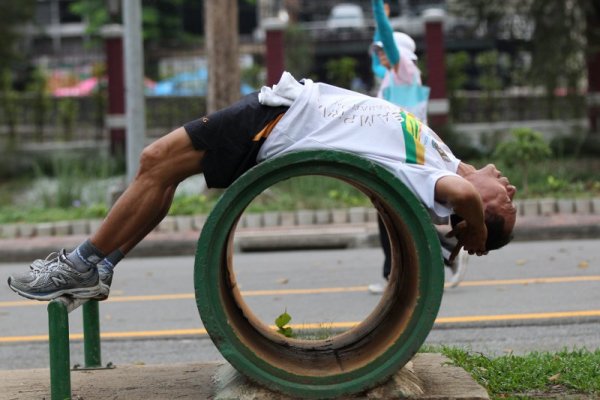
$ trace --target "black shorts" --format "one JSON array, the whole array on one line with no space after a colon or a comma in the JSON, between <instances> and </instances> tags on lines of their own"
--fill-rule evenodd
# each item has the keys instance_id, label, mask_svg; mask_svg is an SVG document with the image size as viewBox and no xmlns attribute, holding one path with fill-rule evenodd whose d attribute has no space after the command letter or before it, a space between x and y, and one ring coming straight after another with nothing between
<instances>
[{"instance_id":1,"label":"black shorts","mask_svg":"<svg viewBox=\"0 0 600 400\"><path fill-rule=\"evenodd\" d=\"M228 107L183 125L195 149L206 151L202 161L202 168L208 188L225 188L246 171L256 164L256 158L264 139L257 141L252 140L267 124L283 113L287 112L288 107L273 107L261 105L258 100L258 91L244 97L239 101Z\"/></svg>"}]
</instances>

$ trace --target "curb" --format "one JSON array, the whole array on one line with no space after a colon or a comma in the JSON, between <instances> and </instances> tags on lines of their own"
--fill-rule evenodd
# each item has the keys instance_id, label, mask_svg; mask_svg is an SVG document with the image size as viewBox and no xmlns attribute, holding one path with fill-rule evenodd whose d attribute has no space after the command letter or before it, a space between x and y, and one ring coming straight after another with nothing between
<instances>
[{"instance_id":1,"label":"curb","mask_svg":"<svg viewBox=\"0 0 600 400\"><path fill-rule=\"evenodd\" d=\"M287 226L248 228L237 228L234 240L234 251L240 252L321 249L365 248L380 246L377 222L353 223L319 225ZM514 241L582 239L600 239L600 215L554 215L547 217L520 217L514 231ZM0 240L0 262L29 262L34 259L41 258L62 248L70 249L75 247L86 239L88 235L71 235L65 236L18 238ZM148 235L127 257L142 257L192 256L196 254L197 243L200 235L199 230L188 230L184 232L175 232L155 231Z\"/></svg>"}]
</instances>

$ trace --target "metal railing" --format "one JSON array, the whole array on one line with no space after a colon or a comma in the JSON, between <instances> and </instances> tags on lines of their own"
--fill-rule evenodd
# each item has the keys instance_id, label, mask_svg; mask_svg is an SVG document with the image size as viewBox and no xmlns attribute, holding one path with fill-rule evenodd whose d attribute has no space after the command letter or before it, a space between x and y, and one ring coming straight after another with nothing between
<instances>
[{"instance_id":1,"label":"metal railing","mask_svg":"<svg viewBox=\"0 0 600 400\"><path fill-rule=\"evenodd\" d=\"M81 306L83 311L84 361L84 367L73 369L82 370L112 368L112 363L102 368L101 356L99 309L98 300L76 299L64 296L51 301L48 305L50 369L51 395L51 400L62 400L71 399L71 380L69 328L69 313Z\"/></svg>"}]
</instances>

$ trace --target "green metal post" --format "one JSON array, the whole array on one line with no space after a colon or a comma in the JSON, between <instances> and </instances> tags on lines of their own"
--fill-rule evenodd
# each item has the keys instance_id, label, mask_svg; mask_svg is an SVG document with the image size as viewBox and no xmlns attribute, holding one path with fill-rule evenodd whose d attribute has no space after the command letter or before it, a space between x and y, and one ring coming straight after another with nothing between
<instances>
[{"instance_id":1,"label":"green metal post","mask_svg":"<svg viewBox=\"0 0 600 400\"><path fill-rule=\"evenodd\" d=\"M62 301L51 301L48 306L49 322L49 341L50 363L51 397L52 400L64 400L71 399L70 360L68 311L67 307Z\"/></svg>"},{"instance_id":2,"label":"green metal post","mask_svg":"<svg viewBox=\"0 0 600 400\"><path fill-rule=\"evenodd\" d=\"M85 367L90 368L101 367L101 356L100 333L99 310L99 306L98 301L92 300L83 304L83 320L84 342L84 347Z\"/></svg>"}]
</instances>

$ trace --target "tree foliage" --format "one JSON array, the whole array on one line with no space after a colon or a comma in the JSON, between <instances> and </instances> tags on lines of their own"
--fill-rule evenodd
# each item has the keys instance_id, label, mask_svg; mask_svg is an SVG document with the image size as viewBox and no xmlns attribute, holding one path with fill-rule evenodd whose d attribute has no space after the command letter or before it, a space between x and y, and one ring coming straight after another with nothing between
<instances>
[{"instance_id":1,"label":"tree foliage","mask_svg":"<svg viewBox=\"0 0 600 400\"><path fill-rule=\"evenodd\" d=\"M32 73L31 80L28 85L27 90L29 92L33 95L33 120L35 128L35 136L37 141L43 141L44 127L51 107L50 100L50 96L48 92L47 83L48 79L44 71L37 67Z\"/></svg>"},{"instance_id":2,"label":"tree foliage","mask_svg":"<svg viewBox=\"0 0 600 400\"><path fill-rule=\"evenodd\" d=\"M576 89L579 83L585 75L586 65L585 55L586 49L586 44L584 31L585 27L585 14L582 5L585 1L576 2L564 1L552 1L532 0L531 14L536 16L535 25L532 40L532 61L530 73L531 81L543 86L549 96L553 95L556 88L561 87Z\"/></svg>"},{"instance_id":3,"label":"tree foliage","mask_svg":"<svg viewBox=\"0 0 600 400\"><path fill-rule=\"evenodd\" d=\"M302 29L295 23L289 23L284 33L285 37L284 40L286 44L285 59L285 69L293 75L297 77L304 77L308 76L313 66L314 52L313 43L308 32Z\"/></svg>"},{"instance_id":4,"label":"tree foliage","mask_svg":"<svg viewBox=\"0 0 600 400\"><path fill-rule=\"evenodd\" d=\"M458 95L458 91L464 88L468 81L468 77L466 70L470 62L470 55L466 52L463 51L455 53L451 53L446 56L446 79L451 112L453 116L460 115L463 104L463 99Z\"/></svg>"},{"instance_id":5,"label":"tree foliage","mask_svg":"<svg viewBox=\"0 0 600 400\"><path fill-rule=\"evenodd\" d=\"M464 51L448 54L446 58L446 71L447 87L451 95L465 86L468 81L468 75L465 71L471 61L468 53Z\"/></svg>"},{"instance_id":6,"label":"tree foliage","mask_svg":"<svg viewBox=\"0 0 600 400\"><path fill-rule=\"evenodd\" d=\"M143 35L144 39L149 45L158 46L165 44L172 44L173 42L186 43L193 37L184 31L183 20L184 9L186 5L195 3L197 0L144 0L142 7L142 13ZM79 0L71 4L71 11L76 14L82 17L87 23L86 32L93 38L98 38L100 34L102 26L112 22L120 22L118 18L111 16L106 6L105 0Z\"/></svg>"},{"instance_id":7,"label":"tree foliage","mask_svg":"<svg viewBox=\"0 0 600 400\"><path fill-rule=\"evenodd\" d=\"M17 99L17 95L13 88L13 75L10 69L4 68L6 69L0 69L0 110L2 113L4 123L8 128L8 147L13 149L16 145L17 137L17 107L16 103Z\"/></svg>"},{"instance_id":8,"label":"tree foliage","mask_svg":"<svg viewBox=\"0 0 600 400\"><path fill-rule=\"evenodd\" d=\"M488 93L501 89L502 83L499 77L499 73L498 69L499 63L499 53L494 50L493 51L489 51L478 54L475 61L480 70L480 74L478 79L478 83L482 90Z\"/></svg>"},{"instance_id":9,"label":"tree foliage","mask_svg":"<svg viewBox=\"0 0 600 400\"><path fill-rule=\"evenodd\" d=\"M600 11L600 0L508 0L500 2L483 0L456 0L453 4L454 12L477 21L477 28L491 37L509 40L530 40L531 62L527 72L529 82L545 87L547 95L552 96L556 88L561 87L576 89L585 76L585 55L593 46L597 47L600 30L600 26L586 26L586 20L597 18Z\"/></svg>"},{"instance_id":10,"label":"tree foliage","mask_svg":"<svg viewBox=\"0 0 600 400\"><path fill-rule=\"evenodd\" d=\"M93 36L99 35L102 26L110 22L110 15L104 1L100 0L78 0L70 5L70 11L79 16L86 21L86 33Z\"/></svg>"},{"instance_id":11,"label":"tree foliage","mask_svg":"<svg viewBox=\"0 0 600 400\"><path fill-rule=\"evenodd\" d=\"M356 70L357 60L351 57L343 57L329 60L326 65L328 83L341 87L350 89L353 80L356 75Z\"/></svg>"},{"instance_id":12,"label":"tree foliage","mask_svg":"<svg viewBox=\"0 0 600 400\"><path fill-rule=\"evenodd\" d=\"M475 29L479 32L483 32L492 37L497 37L502 36L506 38L518 37L523 33L522 30L527 28L519 18L509 18L516 16L528 16L529 12L528 8L532 0L507 0L503 1L473 0L454 0L451 4L451 10L455 15L459 15L476 23Z\"/></svg>"},{"instance_id":13,"label":"tree foliage","mask_svg":"<svg viewBox=\"0 0 600 400\"><path fill-rule=\"evenodd\" d=\"M160 53L160 49L180 47L199 42L199 37L184 28L188 10L192 10L197 16L198 24L201 24L202 16L197 0L143 0L142 5L142 32L145 48L145 69L148 76L159 78L156 63L156 54ZM120 13L111 16L106 6L106 0L77 0L70 5L70 11L81 17L86 23L86 30L89 46L102 46L101 31L102 27L110 23L122 23Z\"/></svg>"},{"instance_id":14,"label":"tree foliage","mask_svg":"<svg viewBox=\"0 0 600 400\"><path fill-rule=\"evenodd\" d=\"M0 12L0 70L3 70L11 66L12 62L20 56L15 46L21 35L19 28L32 19L34 8L36 4L36 0L23 0L19 1L2 1L2 12Z\"/></svg>"}]
</instances>

